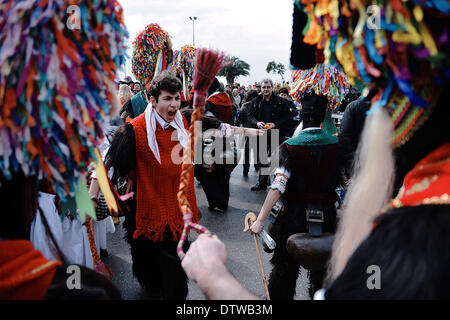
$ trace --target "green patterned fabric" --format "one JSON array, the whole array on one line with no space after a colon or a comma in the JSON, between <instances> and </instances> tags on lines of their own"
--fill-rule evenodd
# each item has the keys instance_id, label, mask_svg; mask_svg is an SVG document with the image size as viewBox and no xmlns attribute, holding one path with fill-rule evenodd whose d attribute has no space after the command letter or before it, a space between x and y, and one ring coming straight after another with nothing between
<instances>
[{"instance_id":1,"label":"green patterned fabric","mask_svg":"<svg viewBox=\"0 0 450 320\"><path fill-rule=\"evenodd\" d=\"M140 116L139 115L144 112L148 104L148 103L144 98L142 95L142 91L141 91L133 97L132 96L131 101L134 117Z\"/></svg>"},{"instance_id":2,"label":"green patterned fabric","mask_svg":"<svg viewBox=\"0 0 450 320\"><path fill-rule=\"evenodd\" d=\"M324 120L322 123L322 126L325 131L328 135L333 135L337 133L337 129L331 116L331 114L329 110L327 108Z\"/></svg>"},{"instance_id":3,"label":"green patterned fabric","mask_svg":"<svg viewBox=\"0 0 450 320\"><path fill-rule=\"evenodd\" d=\"M334 144L338 142L338 137L327 134L324 130L320 129L313 129L311 130L303 130L295 137L289 139L284 142L291 146L316 146Z\"/></svg>"}]
</instances>

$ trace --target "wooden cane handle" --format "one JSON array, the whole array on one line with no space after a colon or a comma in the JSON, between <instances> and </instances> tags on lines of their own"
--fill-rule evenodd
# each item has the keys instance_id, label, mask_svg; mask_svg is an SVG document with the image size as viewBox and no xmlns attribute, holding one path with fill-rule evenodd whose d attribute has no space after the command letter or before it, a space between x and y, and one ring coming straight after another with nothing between
<instances>
[{"instance_id":1,"label":"wooden cane handle","mask_svg":"<svg viewBox=\"0 0 450 320\"><path fill-rule=\"evenodd\" d=\"M267 300L271 300L270 299L267 283L264 272L262 260L260 252L259 245L256 235L257 234L253 234L253 236L257 253L258 260L264 286ZM251 212L249 212L245 217L245 225L244 232L248 232L249 229L250 231L250 225L249 221L250 219L251 223L255 222L257 218L256 217L255 213Z\"/></svg>"},{"instance_id":2,"label":"wooden cane handle","mask_svg":"<svg viewBox=\"0 0 450 320\"><path fill-rule=\"evenodd\" d=\"M255 222L257 218L255 214L256 213L250 212L245 216L245 227L243 231L244 232L248 232L250 228L249 219L251 222L251 223Z\"/></svg>"}]
</instances>

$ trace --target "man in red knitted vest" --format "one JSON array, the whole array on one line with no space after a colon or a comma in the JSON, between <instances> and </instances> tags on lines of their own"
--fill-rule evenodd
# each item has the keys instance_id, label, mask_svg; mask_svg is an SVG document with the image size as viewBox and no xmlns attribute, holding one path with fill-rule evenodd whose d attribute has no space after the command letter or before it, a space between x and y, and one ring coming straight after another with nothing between
<instances>
[{"instance_id":1,"label":"man in red knitted vest","mask_svg":"<svg viewBox=\"0 0 450 320\"><path fill-rule=\"evenodd\" d=\"M176 247L183 228L183 221L177 198L182 162L182 146L185 147L188 140L186 120L180 112L181 92L182 85L179 79L167 72L163 72L152 81L150 89L150 103L142 114L120 127L117 131L106 158L108 167L114 167L113 183L119 178L133 181L133 186L136 210L126 216L125 227L128 233L127 239L130 243L133 262L133 273L152 298L159 299L186 299L188 291L186 275L181 267L180 261L176 253ZM198 210L195 197L194 176L192 171L188 199L194 212L193 221L198 223Z\"/></svg>"}]
</instances>

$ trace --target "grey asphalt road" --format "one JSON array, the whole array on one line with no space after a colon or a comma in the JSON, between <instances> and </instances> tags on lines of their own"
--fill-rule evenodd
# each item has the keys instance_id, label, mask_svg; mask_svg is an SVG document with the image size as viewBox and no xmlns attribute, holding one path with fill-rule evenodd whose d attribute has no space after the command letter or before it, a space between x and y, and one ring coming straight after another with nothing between
<instances>
[{"instance_id":1,"label":"grey asphalt road","mask_svg":"<svg viewBox=\"0 0 450 320\"><path fill-rule=\"evenodd\" d=\"M258 261L257 254L252 234L243 232L245 215L250 211L258 214L266 195L266 191L251 191L250 187L257 182L257 172L251 167L248 178L242 176L242 166L238 165L232 173L230 181L230 195L229 208L223 213L212 212L208 210L208 204L203 190L196 180L196 194L199 210L203 213L200 223L220 238L225 244L227 248L227 265L232 273L245 287L258 296L265 299L265 293ZM113 281L121 291L123 298L127 300L134 300L149 299L146 293L132 274L132 262L128 244L123 238L124 233L121 224L116 226L116 232L108 234L108 250L109 256L103 259L104 263L113 271ZM309 299L307 291L306 271L301 269L297 284L296 300L302 300ZM205 296L195 282L189 281L189 289L188 300L206 300ZM264 271L267 279L271 270L270 258L271 254L265 253L260 245ZM193 231L189 239L195 240L197 234ZM124 218L120 218L122 223Z\"/></svg>"}]
</instances>

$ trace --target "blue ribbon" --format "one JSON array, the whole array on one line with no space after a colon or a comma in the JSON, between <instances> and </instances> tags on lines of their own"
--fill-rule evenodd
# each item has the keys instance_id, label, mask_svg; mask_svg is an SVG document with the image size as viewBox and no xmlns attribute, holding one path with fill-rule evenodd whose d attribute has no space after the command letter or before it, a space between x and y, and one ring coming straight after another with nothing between
<instances>
[{"instance_id":1,"label":"blue ribbon","mask_svg":"<svg viewBox=\"0 0 450 320\"><path fill-rule=\"evenodd\" d=\"M347 38L345 38L337 43L337 48L340 49L341 47L347 43Z\"/></svg>"},{"instance_id":2,"label":"blue ribbon","mask_svg":"<svg viewBox=\"0 0 450 320\"><path fill-rule=\"evenodd\" d=\"M332 35L330 39L330 52L332 53L331 56L330 60L330 64L335 64L336 62L335 55L336 49L337 37L336 35Z\"/></svg>"},{"instance_id":3,"label":"blue ribbon","mask_svg":"<svg viewBox=\"0 0 450 320\"><path fill-rule=\"evenodd\" d=\"M428 102L414 92L412 88L408 82L403 80L399 78L394 75L394 77L400 90L408 97L410 101L413 105L418 106L424 108L428 106Z\"/></svg>"},{"instance_id":4,"label":"blue ribbon","mask_svg":"<svg viewBox=\"0 0 450 320\"><path fill-rule=\"evenodd\" d=\"M449 14L450 12L450 5L447 0L413 0L413 2L421 6L425 6L429 8L437 10L445 14Z\"/></svg>"},{"instance_id":5,"label":"blue ribbon","mask_svg":"<svg viewBox=\"0 0 450 320\"><path fill-rule=\"evenodd\" d=\"M374 103L374 106L366 112L367 115L372 114L377 110L380 108L384 107L387 103L390 95L393 89L395 83L391 76L390 76L387 84L383 91L382 98Z\"/></svg>"},{"instance_id":6,"label":"blue ribbon","mask_svg":"<svg viewBox=\"0 0 450 320\"><path fill-rule=\"evenodd\" d=\"M406 31L406 27L402 25L391 23L387 23L382 17L380 20L380 26L382 30L384 30L394 32L400 29L403 31Z\"/></svg>"},{"instance_id":7,"label":"blue ribbon","mask_svg":"<svg viewBox=\"0 0 450 320\"><path fill-rule=\"evenodd\" d=\"M371 82L371 79L367 72L366 72L364 63L363 62L356 47L354 47L354 52L356 64L357 69L360 76L363 82L367 83Z\"/></svg>"},{"instance_id":8,"label":"blue ribbon","mask_svg":"<svg viewBox=\"0 0 450 320\"><path fill-rule=\"evenodd\" d=\"M371 29L365 27L364 30L365 45L367 49L369 57L375 64L380 65L383 63L383 58L377 51L374 43L375 41L375 32Z\"/></svg>"}]
</instances>

